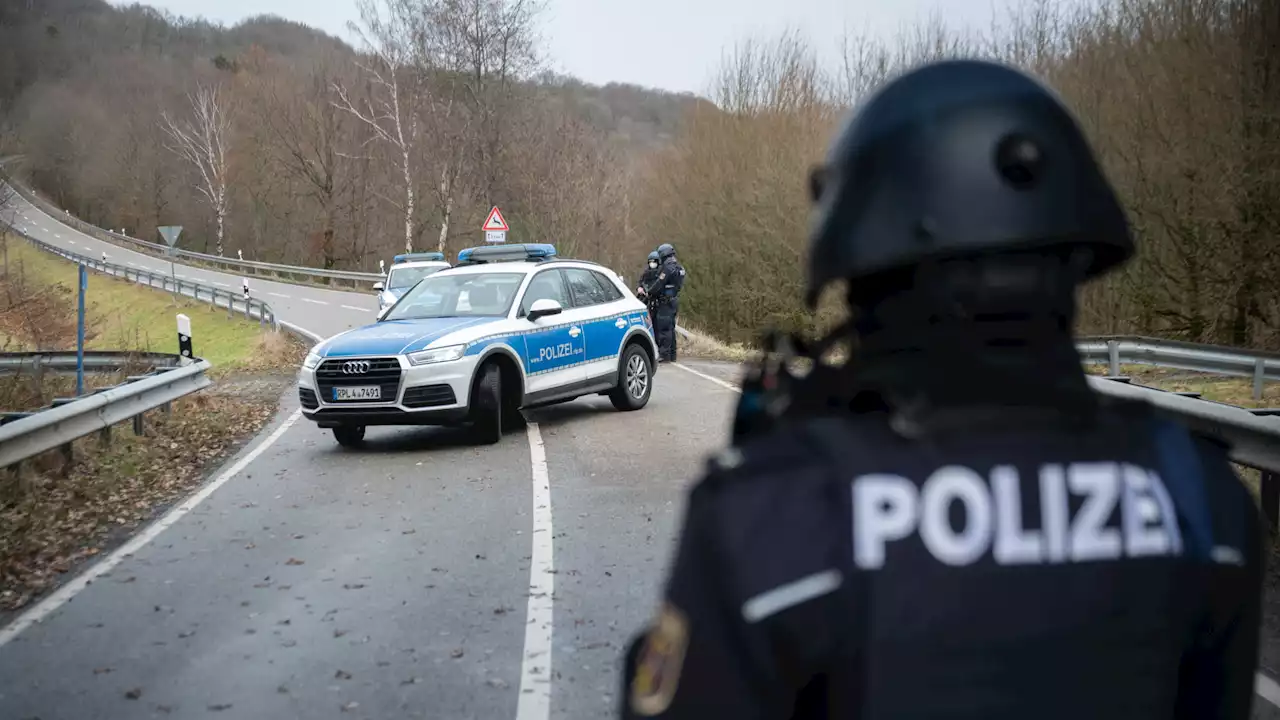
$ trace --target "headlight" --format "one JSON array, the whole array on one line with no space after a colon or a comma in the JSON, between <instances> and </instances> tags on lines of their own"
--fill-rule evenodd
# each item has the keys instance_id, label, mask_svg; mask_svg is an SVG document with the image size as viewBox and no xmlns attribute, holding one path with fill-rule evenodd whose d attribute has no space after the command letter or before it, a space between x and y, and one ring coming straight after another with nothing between
<instances>
[{"instance_id":1,"label":"headlight","mask_svg":"<svg viewBox=\"0 0 1280 720\"><path fill-rule=\"evenodd\" d=\"M420 365L457 360L462 357L466 346L463 345L450 346L425 350L408 354L408 359L411 364L416 365Z\"/></svg>"},{"instance_id":2,"label":"headlight","mask_svg":"<svg viewBox=\"0 0 1280 720\"><path fill-rule=\"evenodd\" d=\"M303 363L303 368L308 369L315 369L321 361L321 357L313 352L308 352Z\"/></svg>"}]
</instances>

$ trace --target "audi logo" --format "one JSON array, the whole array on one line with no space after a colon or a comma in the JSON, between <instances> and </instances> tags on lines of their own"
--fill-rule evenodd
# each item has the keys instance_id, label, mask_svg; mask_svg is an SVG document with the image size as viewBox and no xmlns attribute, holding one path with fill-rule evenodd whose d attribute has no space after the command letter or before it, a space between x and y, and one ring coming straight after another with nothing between
<instances>
[{"instance_id":1,"label":"audi logo","mask_svg":"<svg viewBox=\"0 0 1280 720\"><path fill-rule=\"evenodd\" d=\"M364 374L368 372L371 366L369 361L348 361L343 363L342 368L343 374L351 375L356 374Z\"/></svg>"}]
</instances>

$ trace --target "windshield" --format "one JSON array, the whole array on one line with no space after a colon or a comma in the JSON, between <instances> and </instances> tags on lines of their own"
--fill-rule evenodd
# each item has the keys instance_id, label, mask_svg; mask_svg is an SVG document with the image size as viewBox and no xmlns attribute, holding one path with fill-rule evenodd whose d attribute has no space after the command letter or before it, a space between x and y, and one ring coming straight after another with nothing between
<instances>
[{"instance_id":1,"label":"windshield","mask_svg":"<svg viewBox=\"0 0 1280 720\"><path fill-rule=\"evenodd\" d=\"M414 267L391 268L387 285L387 289L398 289L411 287L422 279L440 270L445 269L444 266L418 266Z\"/></svg>"},{"instance_id":2,"label":"windshield","mask_svg":"<svg viewBox=\"0 0 1280 720\"><path fill-rule=\"evenodd\" d=\"M478 273L434 275L418 283L382 319L389 320L473 316L505 316L524 277L522 273Z\"/></svg>"}]
</instances>

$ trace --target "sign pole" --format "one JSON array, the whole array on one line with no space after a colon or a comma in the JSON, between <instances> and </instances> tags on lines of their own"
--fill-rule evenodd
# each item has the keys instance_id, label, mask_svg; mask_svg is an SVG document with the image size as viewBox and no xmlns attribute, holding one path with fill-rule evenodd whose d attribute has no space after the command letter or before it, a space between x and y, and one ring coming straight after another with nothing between
<instances>
[{"instance_id":1,"label":"sign pole","mask_svg":"<svg viewBox=\"0 0 1280 720\"><path fill-rule=\"evenodd\" d=\"M76 396L82 396L84 391L84 352L85 330L85 299L87 287L87 273L85 265L81 263L78 267L78 288L77 345Z\"/></svg>"},{"instance_id":2,"label":"sign pole","mask_svg":"<svg viewBox=\"0 0 1280 720\"><path fill-rule=\"evenodd\" d=\"M182 226L158 226L157 230L168 246L167 254L169 255L171 262L171 276L173 285L175 304L178 292L178 288L176 274L176 269L174 259L176 253L174 249L179 236L183 228Z\"/></svg>"}]
</instances>

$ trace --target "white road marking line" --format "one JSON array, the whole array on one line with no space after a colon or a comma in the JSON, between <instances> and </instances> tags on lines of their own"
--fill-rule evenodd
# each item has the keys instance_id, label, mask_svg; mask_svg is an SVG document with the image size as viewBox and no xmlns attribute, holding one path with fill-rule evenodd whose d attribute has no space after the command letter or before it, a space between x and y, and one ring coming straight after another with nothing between
<instances>
[{"instance_id":1,"label":"white road marking line","mask_svg":"<svg viewBox=\"0 0 1280 720\"><path fill-rule=\"evenodd\" d=\"M300 298L305 302L322 305L328 305L329 303L324 301L320 301L307 298Z\"/></svg>"},{"instance_id":2,"label":"white road marking line","mask_svg":"<svg viewBox=\"0 0 1280 720\"><path fill-rule=\"evenodd\" d=\"M343 304L345 305L340 305L340 307L351 310L363 312L370 312L371 310L364 308L347 305Z\"/></svg>"},{"instance_id":3,"label":"white road marking line","mask_svg":"<svg viewBox=\"0 0 1280 720\"><path fill-rule=\"evenodd\" d=\"M212 284L215 285L222 287L231 287L228 284L216 281L211 281Z\"/></svg>"},{"instance_id":4,"label":"white road marking line","mask_svg":"<svg viewBox=\"0 0 1280 720\"><path fill-rule=\"evenodd\" d=\"M740 393L741 389L735 385L693 369L679 363L673 362L667 364L681 369L694 375L702 378L729 390Z\"/></svg>"},{"instance_id":5,"label":"white road marking line","mask_svg":"<svg viewBox=\"0 0 1280 720\"><path fill-rule=\"evenodd\" d=\"M1259 671L1255 677L1255 692L1265 700L1274 706L1280 707L1280 685L1270 678Z\"/></svg>"},{"instance_id":6,"label":"white road marking line","mask_svg":"<svg viewBox=\"0 0 1280 720\"><path fill-rule=\"evenodd\" d=\"M267 294L274 297L287 298L291 297L288 295L277 293L271 292L268 292Z\"/></svg>"},{"instance_id":7,"label":"white road marking line","mask_svg":"<svg viewBox=\"0 0 1280 720\"><path fill-rule=\"evenodd\" d=\"M72 240L68 240L71 245L75 245L77 244L76 241Z\"/></svg>"},{"instance_id":8,"label":"white road marking line","mask_svg":"<svg viewBox=\"0 0 1280 720\"><path fill-rule=\"evenodd\" d=\"M125 261L127 262L125 263L131 267L138 267L132 262Z\"/></svg>"},{"instance_id":9,"label":"white road marking line","mask_svg":"<svg viewBox=\"0 0 1280 720\"><path fill-rule=\"evenodd\" d=\"M243 470L276 442L301 416L301 409L294 411L285 422L255 448L181 504L171 510L125 544L85 571L0 630L0 647L4 646L32 625L39 623L77 595L95 580L141 549L205 500L224 484Z\"/></svg>"},{"instance_id":10,"label":"white road marking line","mask_svg":"<svg viewBox=\"0 0 1280 720\"><path fill-rule=\"evenodd\" d=\"M547 720L550 710L552 670L553 604L554 579L553 548L553 531L549 475L544 446L537 423L529 422L527 426L527 436L530 449L533 487L532 551L524 644L516 720Z\"/></svg>"},{"instance_id":11,"label":"white road marking line","mask_svg":"<svg viewBox=\"0 0 1280 720\"><path fill-rule=\"evenodd\" d=\"M742 615L747 622L755 623L790 608L834 591L842 585L842 574L837 570L832 569L816 573L759 594L748 600L742 605Z\"/></svg>"}]
</instances>

